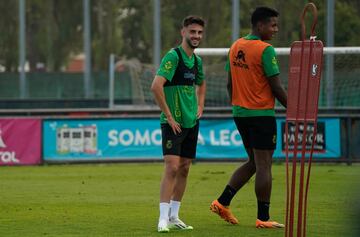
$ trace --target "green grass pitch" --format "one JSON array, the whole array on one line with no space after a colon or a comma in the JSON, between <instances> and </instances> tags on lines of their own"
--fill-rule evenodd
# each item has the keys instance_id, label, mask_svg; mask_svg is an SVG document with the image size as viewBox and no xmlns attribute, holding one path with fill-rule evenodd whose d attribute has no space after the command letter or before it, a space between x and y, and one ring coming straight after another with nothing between
<instances>
[{"instance_id":1,"label":"green grass pitch","mask_svg":"<svg viewBox=\"0 0 360 237\"><path fill-rule=\"evenodd\" d=\"M203 237L218 236L222 237L231 236L284 236L284 230L276 229L258 229L254 227L256 215L256 204L253 178L238 194L230 206L240 221L239 225L231 226L209 211L209 206L212 200L218 197L238 163L196 163L191 168L187 189L182 204L180 215L185 222L195 227L192 231L175 231L165 234L157 233L159 185L163 169L162 163L128 164L118 163L114 164L58 165L27 167L0 167L0 236L15 237L63 236L61 237L80 236L195 236ZM307 236L360 236L359 228L360 166L313 164L309 195ZM285 164L273 164L273 187L271 207L271 219L284 222L285 204Z\"/></svg>"}]
</instances>

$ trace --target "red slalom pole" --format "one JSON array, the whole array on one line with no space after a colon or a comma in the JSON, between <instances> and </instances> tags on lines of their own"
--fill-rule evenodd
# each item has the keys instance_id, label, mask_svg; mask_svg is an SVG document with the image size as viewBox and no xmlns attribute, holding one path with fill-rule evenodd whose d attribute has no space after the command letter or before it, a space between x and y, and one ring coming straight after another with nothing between
<instances>
[{"instance_id":1,"label":"red slalom pole","mask_svg":"<svg viewBox=\"0 0 360 237\"><path fill-rule=\"evenodd\" d=\"M305 192L304 203L304 207L303 230L303 237L307 236L306 235L306 224L307 206L307 201L309 185L311 169L312 160L313 150L314 148L317 131L317 126L315 126L317 123L317 118L314 123L314 128L312 136L313 141L311 145L310 155L308 163L308 169L306 185Z\"/></svg>"},{"instance_id":2,"label":"red slalom pole","mask_svg":"<svg viewBox=\"0 0 360 237\"><path fill-rule=\"evenodd\" d=\"M316 140L318 103L323 53L323 45L321 41L315 40L315 29L317 21L317 11L316 6L312 3L308 3L303 10L301 18L302 32L302 41L296 41L291 45L288 90L288 101L285 128L286 178L286 218L285 237L294 237L294 218L297 217L297 222L296 231L297 237L306 237L306 222L308 190L310 182L310 175L312 158L314 147ZM314 18L312 23L310 40L306 40L306 31L304 21L305 15L308 10L312 10ZM313 126L310 139L311 144L309 149L307 145L308 130ZM291 149L292 157L291 183L289 182L290 174L289 170L290 158L289 153ZM298 153L301 153L300 162L300 172L298 176L297 171ZM296 184L297 177L299 180L298 199L296 200ZM294 133L293 146L289 143L290 133ZM308 168L305 184L305 166L307 160ZM295 215L295 202L298 201L297 210L297 215ZM294 129L288 126L292 123L294 124ZM298 138L301 134L301 139Z\"/></svg>"}]
</instances>

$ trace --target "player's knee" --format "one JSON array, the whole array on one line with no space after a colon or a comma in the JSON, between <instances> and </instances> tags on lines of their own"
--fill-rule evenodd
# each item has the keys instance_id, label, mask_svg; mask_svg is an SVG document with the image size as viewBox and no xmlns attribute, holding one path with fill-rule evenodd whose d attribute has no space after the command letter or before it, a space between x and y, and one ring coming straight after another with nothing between
<instances>
[{"instance_id":1,"label":"player's knee","mask_svg":"<svg viewBox=\"0 0 360 237\"><path fill-rule=\"evenodd\" d=\"M250 170L253 172L257 171L256 170L256 164L254 160L255 159L250 159L250 158L244 163L244 167L245 165L249 171Z\"/></svg>"},{"instance_id":2,"label":"player's knee","mask_svg":"<svg viewBox=\"0 0 360 237\"><path fill-rule=\"evenodd\" d=\"M250 165L254 165L255 167L255 160L254 159L249 157L247 161L245 162L248 163Z\"/></svg>"},{"instance_id":3,"label":"player's knee","mask_svg":"<svg viewBox=\"0 0 360 237\"><path fill-rule=\"evenodd\" d=\"M178 165L174 164L168 164L166 167L166 175L169 177L175 177L177 174L179 169Z\"/></svg>"},{"instance_id":4,"label":"player's knee","mask_svg":"<svg viewBox=\"0 0 360 237\"><path fill-rule=\"evenodd\" d=\"M262 172L266 172L271 170L272 164L272 159L267 159L263 158L265 159L258 159L256 162L256 171L259 172L259 171Z\"/></svg>"},{"instance_id":5,"label":"player's knee","mask_svg":"<svg viewBox=\"0 0 360 237\"><path fill-rule=\"evenodd\" d=\"M247 162L248 166L251 170L251 171L255 172L256 170L256 165L254 160L253 159L249 159Z\"/></svg>"},{"instance_id":6,"label":"player's knee","mask_svg":"<svg viewBox=\"0 0 360 237\"><path fill-rule=\"evenodd\" d=\"M189 173L189 167L182 167L184 168L180 169L179 174L184 177L187 177Z\"/></svg>"},{"instance_id":7,"label":"player's knee","mask_svg":"<svg viewBox=\"0 0 360 237\"><path fill-rule=\"evenodd\" d=\"M184 177L187 177L188 175L191 163L183 163L180 167L178 172L179 172L180 175Z\"/></svg>"},{"instance_id":8,"label":"player's knee","mask_svg":"<svg viewBox=\"0 0 360 237\"><path fill-rule=\"evenodd\" d=\"M272 151L261 151L258 150L254 152L254 159L256 164L256 168L264 168L266 169L271 168L272 162Z\"/></svg>"}]
</instances>

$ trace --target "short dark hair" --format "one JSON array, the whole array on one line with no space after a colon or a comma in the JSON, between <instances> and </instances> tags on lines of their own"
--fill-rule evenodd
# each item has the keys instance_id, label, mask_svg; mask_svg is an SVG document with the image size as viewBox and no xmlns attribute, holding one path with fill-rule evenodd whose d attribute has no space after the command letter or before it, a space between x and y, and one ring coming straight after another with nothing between
<instances>
[{"instance_id":1,"label":"short dark hair","mask_svg":"<svg viewBox=\"0 0 360 237\"><path fill-rule=\"evenodd\" d=\"M202 18L198 16L191 15L186 17L183 20L183 27L187 27L188 25L195 24L202 25L200 26L205 27L205 22Z\"/></svg>"},{"instance_id":2,"label":"short dark hair","mask_svg":"<svg viewBox=\"0 0 360 237\"><path fill-rule=\"evenodd\" d=\"M253 12L251 16L251 21L253 28L259 22L264 22L269 20L269 18L273 17L277 17L279 16L279 12L276 10L275 9L263 6L259 7L257 7Z\"/></svg>"}]
</instances>

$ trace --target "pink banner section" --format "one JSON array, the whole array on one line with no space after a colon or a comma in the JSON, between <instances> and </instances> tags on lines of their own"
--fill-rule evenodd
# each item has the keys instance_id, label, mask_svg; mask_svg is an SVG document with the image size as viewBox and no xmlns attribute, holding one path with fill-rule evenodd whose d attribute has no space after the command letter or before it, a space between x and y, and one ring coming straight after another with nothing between
<instances>
[{"instance_id":1,"label":"pink banner section","mask_svg":"<svg viewBox=\"0 0 360 237\"><path fill-rule=\"evenodd\" d=\"M0 166L9 165L30 165L39 164L41 161L41 119L0 119Z\"/></svg>"}]
</instances>

